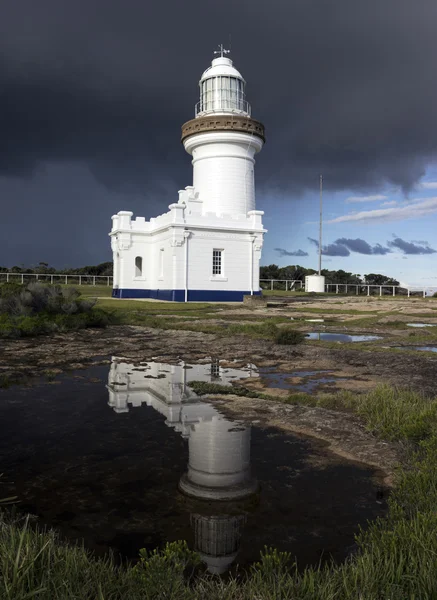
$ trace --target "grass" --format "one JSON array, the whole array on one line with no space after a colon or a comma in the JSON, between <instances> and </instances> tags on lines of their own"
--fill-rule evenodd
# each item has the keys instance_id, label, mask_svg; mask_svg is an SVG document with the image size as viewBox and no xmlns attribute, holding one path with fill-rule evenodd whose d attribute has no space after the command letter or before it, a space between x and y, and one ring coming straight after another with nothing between
<instances>
[{"instance_id":1,"label":"grass","mask_svg":"<svg viewBox=\"0 0 437 600\"><path fill-rule=\"evenodd\" d=\"M5 512L0 515L0 580L1 598L9 600L74 600L213 600L380 600L384 599L411 600L434 600L437 596L437 434L437 401L409 391L383 387L361 397L343 393L337 403L359 414L370 431L379 438L400 442L407 451L405 463L396 473L396 485L388 501L389 509L387 517L378 519L359 532L357 539L357 551L341 565L329 564L298 571L291 555L274 549L265 549L259 560L246 575L221 579L208 575L203 571L197 554L189 550L185 542L175 542L149 553L142 551L137 566L116 566L111 558L97 559L80 547L64 544L54 532L41 530L28 518Z\"/></svg>"},{"instance_id":2,"label":"grass","mask_svg":"<svg viewBox=\"0 0 437 600\"><path fill-rule=\"evenodd\" d=\"M88 285L81 285L76 288L80 292L81 296L86 297L93 297L97 298L104 297L112 297L112 286L100 285L94 285L96 286ZM71 285L61 285L67 288L71 287Z\"/></svg>"}]
</instances>

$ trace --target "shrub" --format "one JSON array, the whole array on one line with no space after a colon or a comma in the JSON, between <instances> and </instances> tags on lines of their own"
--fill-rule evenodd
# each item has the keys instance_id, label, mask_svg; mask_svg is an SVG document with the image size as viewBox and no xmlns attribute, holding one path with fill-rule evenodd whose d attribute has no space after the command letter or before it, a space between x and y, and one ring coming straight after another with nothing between
<instances>
[{"instance_id":1,"label":"shrub","mask_svg":"<svg viewBox=\"0 0 437 600\"><path fill-rule=\"evenodd\" d=\"M277 331L275 338L275 343L283 345L295 345L300 343L304 341L305 336L302 332L289 328L282 328Z\"/></svg>"},{"instance_id":2,"label":"shrub","mask_svg":"<svg viewBox=\"0 0 437 600\"><path fill-rule=\"evenodd\" d=\"M96 300L80 299L80 294L75 288L63 288L59 286L50 286L39 283L31 283L25 287L19 284L9 284L6 291L2 291L0 298L0 337L25 337L80 329L88 327L104 327L115 320L113 314L108 314L104 310L94 308Z\"/></svg>"},{"instance_id":3,"label":"shrub","mask_svg":"<svg viewBox=\"0 0 437 600\"><path fill-rule=\"evenodd\" d=\"M24 287L22 284L14 282L8 282L1 285L0 286L0 298L6 298L12 295L16 295L24 289Z\"/></svg>"}]
</instances>

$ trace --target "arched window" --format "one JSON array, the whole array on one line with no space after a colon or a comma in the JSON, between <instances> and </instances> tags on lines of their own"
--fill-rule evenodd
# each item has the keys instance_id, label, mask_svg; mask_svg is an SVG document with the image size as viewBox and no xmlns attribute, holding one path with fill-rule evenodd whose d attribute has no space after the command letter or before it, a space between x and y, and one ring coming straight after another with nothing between
<instances>
[{"instance_id":1,"label":"arched window","mask_svg":"<svg viewBox=\"0 0 437 600\"><path fill-rule=\"evenodd\" d=\"M135 276L137 277L141 277L142 275L142 261L143 263L142 257L138 256L135 259Z\"/></svg>"}]
</instances>

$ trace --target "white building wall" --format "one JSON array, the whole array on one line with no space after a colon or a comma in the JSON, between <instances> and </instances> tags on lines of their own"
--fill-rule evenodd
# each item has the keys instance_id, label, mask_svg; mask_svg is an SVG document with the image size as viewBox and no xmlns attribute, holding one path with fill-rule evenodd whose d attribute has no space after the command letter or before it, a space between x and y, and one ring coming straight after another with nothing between
<instances>
[{"instance_id":1,"label":"white building wall","mask_svg":"<svg viewBox=\"0 0 437 600\"><path fill-rule=\"evenodd\" d=\"M249 291L251 286L250 279L250 254L253 245L251 237L248 233L225 233L210 231L193 231L189 239L189 264L188 281L189 289L198 289L234 290L239 289ZM222 275L212 275L213 250L222 250Z\"/></svg>"},{"instance_id":2,"label":"white building wall","mask_svg":"<svg viewBox=\"0 0 437 600\"><path fill-rule=\"evenodd\" d=\"M254 156L261 148L263 143L260 138L243 133L231 132L214 132L194 135L184 141L185 150L193 156L193 186L199 195L199 199L203 202L202 214L211 213L221 215L247 214L247 212L255 209L254 166Z\"/></svg>"},{"instance_id":3,"label":"white building wall","mask_svg":"<svg viewBox=\"0 0 437 600\"><path fill-rule=\"evenodd\" d=\"M233 296L218 298L213 294L226 292L259 293L259 263L263 239L262 211L251 211L246 215L201 215L202 204L194 187L180 192L180 203L171 205L169 212L147 222L142 218L132 219L132 213L123 211L113 217L112 243L114 266L114 290L128 290L128 296L137 293L138 297L146 297L151 290L151 297L160 297L160 291L171 293L176 290L180 299L208 299L203 296L193 298L193 292L212 293L211 299L237 299ZM222 250L222 275L212 275L212 259L214 250ZM142 275L136 275L136 257L142 257Z\"/></svg>"}]
</instances>

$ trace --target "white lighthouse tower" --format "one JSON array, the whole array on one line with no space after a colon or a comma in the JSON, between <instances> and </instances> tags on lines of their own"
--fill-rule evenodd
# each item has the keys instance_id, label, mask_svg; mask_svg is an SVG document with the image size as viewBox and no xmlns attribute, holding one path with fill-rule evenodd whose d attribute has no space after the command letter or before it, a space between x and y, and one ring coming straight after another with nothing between
<instances>
[{"instance_id":1,"label":"white lighthouse tower","mask_svg":"<svg viewBox=\"0 0 437 600\"><path fill-rule=\"evenodd\" d=\"M262 149L265 139L264 125L251 117L251 108L246 99L245 81L221 45L217 57L200 78L200 99L195 108L195 118L182 125L182 142L186 151L192 156L193 172L193 184L180 191L178 201L169 205L169 212L147 221L142 217L133 218L133 212L122 211L112 217L113 225L110 233L114 265L113 296L120 298L138 297L178 301L241 301L244 295L259 294L259 263L265 230L262 223L263 211L256 211L254 177L255 155Z\"/></svg>"}]
</instances>

